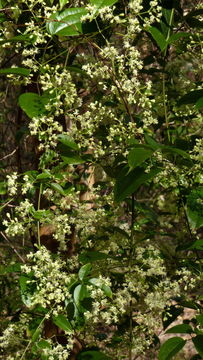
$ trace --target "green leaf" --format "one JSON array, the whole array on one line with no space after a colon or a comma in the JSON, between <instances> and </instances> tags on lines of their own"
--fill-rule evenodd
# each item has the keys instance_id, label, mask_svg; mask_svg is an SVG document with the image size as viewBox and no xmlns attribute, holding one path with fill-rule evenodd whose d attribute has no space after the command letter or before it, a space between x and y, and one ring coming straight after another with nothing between
<instances>
[{"instance_id":1,"label":"green leaf","mask_svg":"<svg viewBox=\"0 0 203 360\"><path fill-rule=\"evenodd\" d=\"M59 315L53 318L53 320L54 324L58 326L60 328L65 331L69 331L68 332L73 329L72 328L72 327L69 321L65 316L61 314L62 315Z\"/></svg>"},{"instance_id":2,"label":"green leaf","mask_svg":"<svg viewBox=\"0 0 203 360\"><path fill-rule=\"evenodd\" d=\"M161 170L160 168L155 167L150 169L149 173L145 173L143 168L137 168L133 170L129 173L129 168L125 166L121 171L118 177L117 177L114 189L114 198L115 202L119 202L124 200L125 198L133 193L143 184L150 180L158 174Z\"/></svg>"},{"instance_id":3,"label":"green leaf","mask_svg":"<svg viewBox=\"0 0 203 360\"><path fill-rule=\"evenodd\" d=\"M52 189L59 193L63 196L65 196L66 195L62 187L57 183L51 183L50 186Z\"/></svg>"},{"instance_id":4,"label":"green leaf","mask_svg":"<svg viewBox=\"0 0 203 360\"><path fill-rule=\"evenodd\" d=\"M87 73L79 67L77 66L67 66L66 68L71 72L73 72L81 74L85 76L87 76Z\"/></svg>"},{"instance_id":5,"label":"green leaf","mask_svg":"<svg viewBox=\"0 0 203 360\"><path fill-rule=\"evenodd\" d=\"M104 284L104 281L103 283L102 279L97 278L93 278L87 281L89 282L89 283L97 287L98 287L103 290L104 294L108 297L112 298L112 292L110 287Z\"/></svg>"},{"instance_id":6,"label":"green leaf","mask_svg":"<svg viewBox=\"0 0 203 360\"><path fill-rule=\"evenodd\" d=\"M191 226L194 229L203 226L203 187L199 187L199 188L192 190L188 196L187 195L186 208L187 215Z\"/></svg>"},{"instance_id":7,"label":"green leaf","mask_svg":"<svg viewBox=\"0 0 203 360\"><path fill-rule=\"evenodd\" d=\"M86 351L79 354L77 358L79 359L77 360L110 360L112 359L103 353L99 351L91 350L93 351Z\"/></svg>"},{"instance_id":8,"label":"green leaf","mask_svg":"<svg viewBox=\"0 0 203 360\"><path fill-rule=\"evenodd\" d=\"M122 237L124 237L128 239L129 241L130 237L129 234L124 230L117 226L113 226L109 227L108 229L108 227L104 229L111 233L118 233L122 235ZM110 256L108 255L108 257L112 257Z\"/></svg>"},{"instance_id":9,"label":"green leaf","mask_svg":"<svg viewBox=\"0 0 203 360\"><path fill-rule=\"evenodd\" d=\"M165 329L172 323L176 320L179 315L183 314L184 308L182 307L178 307L174 305L172 305L168 308L166 308L162 315L163 327Z\"/></svg>"},{"instance_id":10,"label":"green leaf","mask_svg":"<svg viewBox=\"0 0 203 360\"><path fill-rule=\"evenodd\" d=\"M62 10L62 8L70 1L66 0L59 0L60 6L60 10Z\"/></svg>"},{"instance_id":11,"label":"green leaf","mask_svg":"<svg viewBox=\"0 0 203 360\"><path fill-rule=\"evenodd\" d=\"M135 148L130 151L128 157L128 163L131 169L132 169L138 166L143 163L143 162L149 158L150 158L153 153L153 150L149 149L147 149L143 147L144 148Z\"/></svg>"},{"instance_id":12,"label":"green leaf","mask_svg":"<svg viewBox=\"0 0 203 360\"><path fill-rule=\"evenodd\" d=\"M89 297L89 291L88 291L86 286L82 284L79 284L74 290L74 295L73 293L74 300L77 306L79 306L81 301L85 298Z\"/></svg>"},{"instance_id":13,"label":"green leaf","mask_svg":"<svg viewBox=\"0 0 203 360\"><path fill-rule=\"evenodd\" d=\"M106 259L110 257L109 255L98 251L88 251L81 253L79 256L79 261L83 263L89 262L93 262Z\"/></svg>"},{"instance_id":14,"label":"green leaf","mask_svg":"<svg viewBox=\"0 0 203 360\"><path fill-rule=\"evenodd\" d=\"M167 34L169 29L170 23L172 26L174 22L172 18L172 14L174 3L171 7L169 2L169 8L168 5L165 7L164 6L166 5L163 1L163 5L162 12L165 20L165 24L167 28ZM166 2L168 2L167 0ZM172 19L172 23L171 21Z\"/></svg>"},{"instance_id":15,"label":"green leaf","mask_svg":"<svg viewBox=\"0 0 203 360\"><path fill-rule=\"evenodd\" d=\"M7 19L5 15L1 13L0 14L0 23L2 23L6 21ZM2 43L0 40L0 45Z\"/></svg>"},{"instance_id":16,"label":"green leaf","mask_svg":"<svg viewBox=\"0 0 203 360\"><path fill-rule=\"evenodd\" d=\"M71 155L73 156L61 156L62 159L64 164L71 164L75 165L80 164L85 162L81 157L75 154Z\"/></svg>"},{"instance_id":17,"label":"green leaf","mask_svg":"<svg viewBox=\"0 0 203 360\"><path fill-rule=\"evenodd\" d=\"M154 40L155 40L161 51L165 50L167 46L167 42L163 34L155 27L151 26L152 27L148 27L147 30L152 36Z\"/></svg>"},{"instance_id":18,"label":"green leaf","mask_svg":"<svg viewBox=\"0 0 203 360\"><path fill-rule=\"evenodd\" d=\"M32 342L36 342L36 341L39 337L42 331L42 329L41 328L37 328L34 332L32 336Z\"/></svg>"},{"instance_id":19,"label":"green leaf","mask_svg":"<svg viewBox=\"0 0 203 360\"><path fill-rule=\"evenodd\" d=\"M191 33L181 32L171 35L167 42L169 44L170 44L180 39L181 38L185 38L190 37Z\"/></svg>"},{"instance_id":20,"label":"green leaf","mask_svg":"<svg viewBox=\"0 0 203 360\"><path fill-rule=\"evenodd\" d=\"M181 245L176 248L176 251L187 250L201 250L202 252L203 248L203 239L199 239L197 240L185 243L184 245ZM191 221L191 219L188 220Z\"/></svg>"},{"instance_id":21,"label":"green leaf","mask_svg":"<svg viewBox=\"0 0 203 360\"><path fill-rule=\"evenodd\" d=\"M146 143L154 150L158 150L161 146L161 144L160 144L153 139L152 137L147 134L144 135Z\"/></svg>"},{"instance_id":22,"label":"green leaf","mask_svg":"<svg viewBox=\"0 0 203 360\"><path fill-rule=\"evenodd\" d=\"M49 355L48 355L41 353L41 359L39 360L49 360Z\"/></svg>"},{"instance_id":23,"label":"green leaf","mask_svg":"<svg viewBox=\"0 0 203 360\"><path fill-rule=\"evenodd\" d=\"M32 341L34 344L39 337L42 331L42 327L39 325L42 325L44 318L40 316L41 317L33 317L31 321L29 322L28 331L28 335L31 336Z\"/></svg>"},{"instance_id":24,"label":"green leaf","mask_svg":"<svg viewBox=\"0 0 203 360\"><path fill-rule=\"evenodd\" d=\"M203 314L199 314L201 315L197 315L196 318L199 324L203 327Z\"/></svg>"},{"instance_id":25,"label":"green leaf","mask_svg":"<svg viewBox=\"0 0 203 360\"><path fill-rule=\"evenodd\" d=\"M203 251L203 239L199 239L193 242L193 244L188 248L191 249L199 250ZM199 218L197 222L196 222L198 225L202 223L203 223L202 219L200 223ZM189 216L190 218L192 217L190 216Z\"/></svg>"},{"instance_id":26,"label":"green leaf","mask_svg":"<svg viewBox=\"0 0 203 360\"><path fill-rule=\"evenodd\" d=\"M29 181L34 182L35 181L37 176L38 176L38 171L34 170L30 170L32 171L27 171L22 174L24 175L28 175Z\"/></svg>"},{"instance_id":27,"label":"green leaf","mask_svg":"<svg viewBox=\"0 0 203 360\"><path fill-rule=\"evenodd\" d=\"M184 346L186 342L187 341L179 337L174 337L169 339L164 343L163 343L160 349L158 356L158 360L169 360L173 358Z\"/></svg>"},{"instance_id":28,"label":"green leaf","mask_svg":"<svg viewBox=\"0 0 203 360\"><path fill-rule=\"evenodd\" d=\"M90 0L90 2L91 4L96 6L99 9L107 6L111 6L115 4L118 0Z\"/></svg>"},{"instance_id":29,"label":"green leaf","mask_svg":"<svg viewBox=\"0 0 203 360\"><path fill-rule=\"evenodd\" d=\"M79 278L81 281L90 273L92 266L90 263L86 263L88 264L83 265L80 269L78 273Z\"/></svg>"},{"instance_id":30,"label":"green leaf","mask_svg":"<svg viewBox=\"0 0 203 360\"><path fill-rule=\"evenodd\" d=\"M39 220L43 220L44 218L44 220L48 218L52 215L52 212L49 210L32 210L31 208L31 213L34 219Z\"/></svg>"},{"instance_id":31,"label":"green leaf","mask_svg":"<svg viewBox=\"0 0 203 360\"><path fill-rule=\"evenodd\" d=\"M74 188L73 184L69 183L66 183L63 188L63 189L65 196L69 195L72 191L73 193Z\"/></svg>"},{"instance_id":32,"label":"green leaf","mask_svg":"<svg viewBox=\"0 0 203 360\"><path fill-rule=\"evenodd\" d=\"M35 93L27 92L28 93L21 94L18 99L18 101L19 105L22 109L30 118L37 117L38 117L45 114L46 112L45 106L48 102L49 100L47 97L43 96L39 96L39 95Z\"/></svg>"},{"instance_id":33,"label":"green leaf","mask_svg":"<svg viewBox=\"0 0 203 360\"><path fill-rule=\"evenodd\" d=\"M74 36L82 34L82 28L81 17L87 14L87 10L86 9L81 7L82 8L71 8L67 9L62 12L57 12L50 17L46 25L47 30L51 35L70 36Z\"/></svg>"},{"instance_id":34,"label":"green leaf","mask_svg":"<svg viewBox=\"0 0 203 360\"><path fill-rule=\"evenodd\" d=\"M85 297L80 303L80 307L82 310L86 310L91 311L92 309L93 299L90 297Z\"/></svg>"},{"instance_id":35,"label":"green leaf","mask_svg":"<svg viewBox=\"0 0 203 360\"><path fill-rule=\"evenodd\" d=\"M14 74L24 76L29 76L31 71L32 70L26 69L28 68L17 67L15 68L10 68L0 69L0 74Z\"/></svg>"},{"instance_id":36,"label":"green leaf","mask_svg":"<svg viewBox=\"0 0 203 360\"><path fill-rule=\"evenodd\" d=\"M110 287L104 284L103 284L101 288L106 296L110 298L112 298L112 291Z\"/></svg>"},{"instance_id":37,"label":"green leaf","mask_svg":"<svg viewBox=\"0 0 203 360\"><path fill-rule=\"evenodd\" d=\"M198 16L199 15L203 15L203 8L199 9L198 9L190 11L185 17L186 19L190 17Z\"/></svg>"},{"instance_id":38,"label":"green leaf","mask_svg":"<svg viewBox=\"0 0 203 360\"><path fill-rule=\"evenodd\" d=\"M203 89L199 89L201 90L195 90L190 92L186 94L178 100L178 106L190 104L194 104L197 103L198 100L202 97L203 97Z\"/></svg>"},{"instance_id":39,"label":"green leaf","mask_svg":"<svg viewBox=\"0 0 203 360\"><path fill-rule=\"evenodd\" d=\"M80 149L79 148L77 144L75 142L69 135L61 134L57 136L59 137L58 138L59 142L63 144L69 148L76 150Z\"/></svg>"},{"instance_id":40,"label":"green leaf","mask_svg":"<svg viewBox=\"0 0 203 360\"><path fill-rule=\"evenodd\" d=\"M198 309L202 309L201 305L196 302L192 301L179 301L179 303L181 306L197 310Z\"/></svg>"},{"instance_id":41,"label":"green leaf","mask_svg":"<svg viewBox=\"0 0 203 360\"><path fill-rule=\"evenodd\" d=\"M49 311L49 310L45 308L40 305L38 305L34 308L33 312L34 310L34 313L39 313L43 315L43 317L45 313L46 315Z\"/></svg>"},{"instance_id":42,"label":"green leaf","mask_svg":"<svg viewBox=\"0 0 203 360\"><path fill-rule=\"evenodd\" d=\"M68 317L68 318L70 321L74 319L75 310L76 306L75 305L72 301L66 300L65 301L66 309Z\"/></svg>"},{"instance_id":43,"label":"green leaf","mask_svg":"<svg viewBox=\"0 0 203 360\"><path fill-rule=\"evenodd\" d=\"M49 151L47 148L46 152L45 152L40 156L39 169L44 169L49 165L53 164L54 160L57 155L55 151L50 149Z\"/></svg>"},{"instance_id":44,"label":"green leaf","mask_svg":"<svg viewBox=\"0 0 203 360\"><path fill-rule=\"evenodd\" d=\"M43 349L47 349L45 348L51 349L51 344L47 341L43 339L41 340L36 344L38 348Z\"/></svg>"},{"instance_id":45,"label":"green leaf","mask_svg":"<svg viewBox=\"0 0 203 360\"><path fill-rule=\"evenodd\" d=\"M47 170L45 168L44 170L41 174L37 175L36 180L45 180L53 178L52 177L51 173Z\"/></svg>"},{"instance_id":46,"label":"green leaf","mask_svg":"<svg viewBox=\"0 0 203 360\"><path fill-rule=\"evenodd\" d=\"M194 332L191 326L187 324L183 324L185 323L174 326L166 331L166 333L192 333Z\"/></svg>"},{"instance_id":47,"label":"green leaf","mask_svg":"<svg viewBox=\"0 0 203 360\"><path fill-rule=\"evenodd\" d=\"M36 289L36 285L35 280L33 283L33 279L30 277L22 275L19 279L20 286L21 298L24 304L29 307L32 306L32 297Z\"/></svg>"},{"instance_id":48,"label":"green leaf","mask_svg":"<svg viewBox=\"0 0 203 360\"><path fill-rule=\"evenodd\" d=\"M203 108L203 96L199 98L195 105L196 108L199 109Z\"/></svg>"},{"instance_id":49,"label":"green leaf","mask_svg":"<svg viewBox=\"0 0 203 360\"><path fill-rule=\"evenodd\" d=\"M181 149L170 146L165 146L163 145L159 148L161 148L162 152L171 153L177 154L189 160L191 160L191 159L188 153Z\"/></svg>"},{"instance_id":50,"label":"green leaf","mask_svg":"<svg viewBox=\"0 0 203 360\"><path fill-rule=\"evenodd\" d=\"M201 21L198 19L194 17L191 17L186 19L188 25L193 28L202 29L203 27L203 21Z\"/></svg>"},{"instance_id":51,"label":"green leaf","mask_svg":"<svg viewBox=\"0 0 203 360\"><path fill-rule=\"evenodd\" d=\"M20 272L21 270L21 264L19 263L14 263L16 264L8 265L9 266L0 265L0 275L3 275L11 273Z\"/></svg>"},{"instance_id":52,"label":"green leaf","mask_svg":"<svg viewBox=\"0 0 203 360\"><path fill-rule=\"evenodd\" d=\"M7 192L7 183L5 181L1 181L0 184L0 195L5 195Z\"/></svg>"},{"instance_id":53,"label":"green leaf","mask_svg":"<svg viewBox=\"0 0 203 360\"><path fill-rule=\"evenodd\" d=\"M203 356L203 335L197 335L196 337L192 338L192 341L197 351L202 358Z\"/></svg>"},{"instance_id":54,"label":"green leaf","mask_svg":"<svg viewBox=\"0 0 203 360\"><path fill-rule=\"evenodd\" d=\"M2 41L0 41L0 44L4 43L15 42L27 42L31 44L33 44L36 40L37 36L33 35L26 34L24 35L18 35L13 37L9 39L6 39Z\"/></svg>"}]
</instances>

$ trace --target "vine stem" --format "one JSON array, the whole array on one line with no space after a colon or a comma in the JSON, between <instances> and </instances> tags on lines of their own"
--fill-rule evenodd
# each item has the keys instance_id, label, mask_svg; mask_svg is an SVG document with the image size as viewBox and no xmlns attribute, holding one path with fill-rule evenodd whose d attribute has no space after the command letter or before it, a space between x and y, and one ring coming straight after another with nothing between
<instances>
[{"instance_id":1,"label":"vine stem","mask_svg":"<svg viewBox=\"0 0 203 360\"><path fill-rule=\"evenodd\" d=\"M37 210L40 210L41 198L43 187L42 183L40 183L39 193L38 198ZM38 221L37 224L37 232L38 244L39 248L41 246L40 233L40 221Z\"/></svg>"},{"instance_id":2,"label":"vine stem","mask_svg":"<svg viewBox=\"0 0 203 360\"><path fill-rule=\"evenodd\" d=\"M132 194L131 209L131 227L130 244L130 248L129 261L129 265L131 271L132 262L133 250L133 244L134 230L134 226L135 210L134 208L135 204L134 193ZM130 319L129 328L129 360L132 360L132 348L133 330L133 319L132 321L133 311L132 300L131 298L129 306L130 308L129 315Z\"/></svg>"},{"instance_id":3,"label":"vine stem","mask_svg":"<svg viewBox=\"0 0 203 360\"><path fill-rule=\"evenodd\" d=\"M163 69L162 86L163 100L164 112L165 120L166 124L168 141L170 142L169 122L168 117L168 113L166 95L166 85L165 68L165 60L168 46L167 45L164 51L164 64ZM169 27L166 39L166 43L169 39L171 34L171 28L174 16L174 8L172 8L169 21Z\"/></svg>"},{"instance_id":4,"label":"vine stem","mask_svg":"<svg viewBox=\"0 0 203 360\"><path fill-rule=\"evenodd\" d=\"M26 353L32 342L32 339L30 339L20 359L20 360L24 360L23 359ZM45 316L40 323L35 331L36 332L40 327L43 323L45 319Z\"/></svg>"},{"instance_id":5,"label":"vine stem","mask_svg":"<svg viewBox=\"0 0 203 360\"><path fill-rule=\"evenodd\" d=\"M25 355L33 340L32 341L33 336L39 329L49 314L51 314L52 311L56 303L54 303L54 304L48 313L46 314L45 315L42 319L31 338L28 343L21 357L20 356L20 360L24 360L23 359Z\"/></svg>"},{"instance_id":6,"label":"vine stem","mask_svg":"<svg viewBox=\"0 0 203 360\"><path fill-rule=\"evenodd\" d=\"M181 191L179 182L178 181L178 185L180 197L183 209L186 225L191 241L195 241L191 228L188 217L184 202L181 194ZM196 259L200 260L201 259L200 257L197 249L195 249Z\"/></svg>"},{"instance_id":7,"label":"vine stem","mask_svg":"<svg viewBox=\"0 0 203 360\"><path fill-rule=\"evenodd\" d=\"M164 111L164 115L166 124L167 132L168 141L170 142L170 135L169 128L168 111L167 107L166 92L166 86L165 69L165 65L163 70L162 85L163 101Z\"/></svg>"}]
</instances>

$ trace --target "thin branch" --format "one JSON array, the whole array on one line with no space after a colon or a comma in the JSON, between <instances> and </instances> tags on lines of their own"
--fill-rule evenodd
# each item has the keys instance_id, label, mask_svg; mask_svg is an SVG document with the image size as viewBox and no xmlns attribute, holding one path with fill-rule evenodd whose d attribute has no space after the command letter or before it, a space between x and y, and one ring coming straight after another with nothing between
<instances>
[{"instance_id":1,"label":"thin branch","mask_svg":"<svg viewBox=\"0 0 203 360\"><path fill-rule=\"evenodd\" d=\"M10 242L4 233L1 231L0 233L2 236L13 250L23 263L25 263L25 261L16 249Z\"/></svg>"},{"instance_id":2,"label":"thin branch","mask_svg":"<svg viewBox=\"0 0 203 360\"><path fill-rule=\"evenodd\" d=\"M11 153L6 155L2 158L1 157L0 161L4 160L9 157L13 156L18 149L18 147L16 147Z\"/></svg>"},{"instance_id":3,"label":"thin branch","mask_svg":"<svg viewBox=\"0 0 203 360\"><path fill-rule=\"evenodd\" d=\"M14 198L11 199L2 205L1 204L0 209L2 209L7 206L7 205L11 207L15 207L15 205L9 205L11 201L12 203L13 199Z\"/></svg>"}]
</instances>

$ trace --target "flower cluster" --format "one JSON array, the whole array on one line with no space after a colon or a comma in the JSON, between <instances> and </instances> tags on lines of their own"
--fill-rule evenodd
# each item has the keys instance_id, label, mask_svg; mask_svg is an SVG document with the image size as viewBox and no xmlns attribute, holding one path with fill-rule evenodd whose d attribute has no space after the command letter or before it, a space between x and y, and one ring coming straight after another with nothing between
<instances>
[{"instance_id":1,"label":"flower cluster","mask_svg":"<svg viewBox=\"0 0 203 360\"><path fill-rule=\"evenodd\" d=\"M76 275L71 275L67 273L66 267L64 262L58 258L54 260L51 254L45 247L41 246L35 253L31 253L27 255L28 259L32 261L32 265L22 265L22 271L29 275L31 272L33 275L33 280L28 280L29 284L33 285L36 289L30 300L30 305L33 306L39 304L44 307L47 308L53 307L53 314L59 314L63 309L63 304L65 300L70 298L71 296L68 290L68 286L72 281Z\"/></svg>"},{"instance_id":2,"label":"flower cluster","mask_svg":"<svg viewBox=\"0 0 203 360\"><path fill-rule=\"evenodd\" d=\"M38 243L27 256L27 261L21 266L20 287L21 298L28 315L20 315L19 321L11 323L0 338L2 354L11 350L6 359L39 358L53 360L68 360L74 345L74 335L79 338L86 348L96 346L109 353L112 359L124 359L130 350L129 358L148 356L147 352L154 341L154 336L162 326L162 314L178 298L193 291L199 278L188 270L187 265L197 269L196 249L192 249L185 261L173 254L180 237L191 242L191 234L198 237L198 229L192 233L187 213L190 204L201 217L202 196L193 198L193 189L203 183L201 168L203 160L203 146L201 124L201 110L183 95L195 90L194 97L201 92L201 81L197 69L201 54L196 61L194 51L200 48L199 36L194 36L194 28L188 31L191 6L187 4L183 22L178 8L171 10L158 0L142 0L118 1L108 7L103 5L114 1L62 0L57 2L42 0L26 0L20 1L8 0L9 8L3 9L0 27L2 48L0 52L2 64L6 64L10 84L24 84L23 93L34 102L30 105L17 100L23 114L16 124L19 131L16 137L20 157L25 144L33 137L32 151L35 146L35 164L22 158L22 175L15 172L7 176L8 198L5 202L5 238L18 236L32 240L38 236ZM53 322L57 333L46 340L46 322ZM81 21L80 36L69 36L68 31ZM53 28L63 26L63 32L49 33L53 20ZM29 136L21 138L21 122ZM120 185L122 201L117 200ZM13 58L6 58L11 47ZM162 42L169 45L162 50ZM80 17L80 7L85 16ZM185 151L190 151L191 161Z\"/></svg>"},{"instance_id":3,"label":"flower cluster","mask_svg":"<svg viewBox=\"0 0 203 360\"><path fill-rule=\"evenodd\" d=\"M59 214L54 217L54 224L55 230L53 236L59 243L59 251L63 251L67 250L67 236L71 234L71 229L69 216L66 214Z\"/></svg>"},{"instance_id":4,"label":"flower cluster","mask_svg":"<svg viewBox=\"0 0 203 360\"><path fill-rule=\"evenodd\" d=\"M6 227L6 233L10 236L21 235L25 234L28 229L29 229L33 222L33 219L32 214L34 210L33 204L27 199L24 200L26 201L21 201L20 205L16 206L15 209L15 217L11 218L11 214L7 212L7 219L3 219L3 223Z\"/></svg>"},{"instance_id":5,"label":"flower cluster","mask_svg":"<svg viewBox=\"0 0 203 360\"><path fill-rule=\"evenodd\" d=\"M72 334L68 334L68 344L67 344L64 346L58 343L56 344L50 339L47 340L46 347L43 349L39 349L41 350L40 352L49 359L52 360L66 360L68 359L70 354L70 350L72 350L73 346L73 339L74 341Z\"/></svg>"},{"instance_id":6,"label":"flower cluster","mask_svg":"<svg viewBox=\"0 0 203 360\"><path fill-rule=\"evenodd\" d=\"M3 331L3 333L0 337L0 353L5 351L9 349L10 352L15 354L15 359L20 359L21 356L24 350L24 344L22 343L22 339L24 339L24 335L26 330L27 330L30 319L29 315L26 315L25 313L20 315L20 318L18 322L9 324L7 328ZM11 354L11 357L8 359L10 360L14 359Z\"/></svg>"},{"instance_id":7,"label":"flower cluster","mask_svg":"<svg viewBox=\"0 0 203 360\"><path fill-rule=\"evenodd\" d=\"M6 226L6 230L5 231L8 235L13 237L17 235L24 235L26 229L24 225L25 224L18 221L20 220L16 217L15 216L12 220L10 213L7 213L7 219L4 219L3 221L3 225Z\"/></svg>"},{"instance_id":8,"label":"flower cluster","mask_svg":"<svg viewBox=\"0 0 203 360\"><path fill-rule=\"evenodd\" d=\"M71 74L68 70L64 68L62 69L60 65L56 65L55 67L48 66L48 64L44 66L43 71L39 78L39 82L41 85L43 91L48 94L50 99L47 105L45 106L47 110L56 115L56 116L61 114L71 108L78 98L77 95L76 87L72 80ZM80 103L76 104L79 105Z\"/></svg>"},{"instance_id":9,"label":"flower cluster","mask_svg":"<svg viewBox=\"0 0 203 360\"><path fill-rule=\"evenodd\" d=\"M28 192L34 188L33 186L33 182L29 176L30 175L25 174L23 177L23 182L21 190L23 195L27 194Z\"/></svg>"},{"instance_id":10,"label":"flower cluster","mask_svg":"<svg viewBox=\"0 0 203 360\"><path fill-rule=\"evenodd\" d=\"M42 149L48 150L52 148L56 147L58 141L57 136L58 134L62 132L63 129L61 125L56 121L55 120L54 116L50 115L46 115L48 116L34 117L32 120L29 124L29 127L31 135L37 135L40 142L39 149L40 150L44 150Z\"/></svg>"},{"instance_id":11,"label":"flower cluster","mask_svg":"<svg viewBox=\"0 0 203 360\"><path fill-rule=\"evenodd\" d=\"M17 172L12 173L14 174L8 175L7 176L7 180L8 194L11 196L13 196L17 194L17 181L18 177Z\"/></svg>"},{"instance_id":12,"label":"flower cluster","mask_svg":"<svg viewBox=\"0 0 203 360\"><path fill-rule=\"evenodd\" d=\"M71 134L75 139L93 152L95 157L101 158L107 154L114 154L123 153L126 148L126 142L130 139L136 136L140 136L145 130L158 122L156 116L153 111L153 105L155 101L152 96L152 81L142 82L139 75L144 65L137 47L133 46L124 38L125 54L120 51L119 44L113 45L109 43L98 51L98 61L93 57L81 67L89 75L89 86L88 91L91 92L91 85L94 81L99 89L103 94L100 100L93 101L86 106L84 111L83 106L71 112L69 118L73 122L70 130ZM101 126L106 127L106 139L108 143L97 138L97 134ZM133 115L136 111L137 116ZM112 104L109 107L108 103Z\"/></svg>"}]
</instances>

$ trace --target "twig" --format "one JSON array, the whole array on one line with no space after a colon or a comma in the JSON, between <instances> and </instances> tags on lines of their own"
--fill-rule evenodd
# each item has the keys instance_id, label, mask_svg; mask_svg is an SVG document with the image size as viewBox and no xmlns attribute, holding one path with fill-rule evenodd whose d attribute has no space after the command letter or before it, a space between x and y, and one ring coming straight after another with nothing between
<instances>
[{"instance_id":1,"label":"twig","mask_svg":"<svg viewBox=\"0 0 203 360\"><path fill-rule=\"evenodd\" d=\"M18 252L16 249L10 242L4 233L1 231L0 233L5 240L6 240L9 245L20 259L24 264L25 262L25 261L22 257Z\"/></svg>"},{"instance_id":2,"label":"twig","mask_svg":"<svg viewBox=\"0 0 203 360\"><path fill-rule=\"evenodd\" d=\"M2 205L1 204L0 209L2 209L8 205L11 204L9 203L13 201L13 198L11 199ZM10 207L15 207L15 205L10 205Z\"/></svg>"},{"instance_id":3,"label":"twig","mask_svg":"<svg viewBox=\"0 0 203 360\"><path fill-rule=\"evenodd\" d=\"M16 147L11 153L6 155L2 158L0 160L1 161L15 154L15 153L18 149L18 147Z\"/></svg>"}]
</instances>

